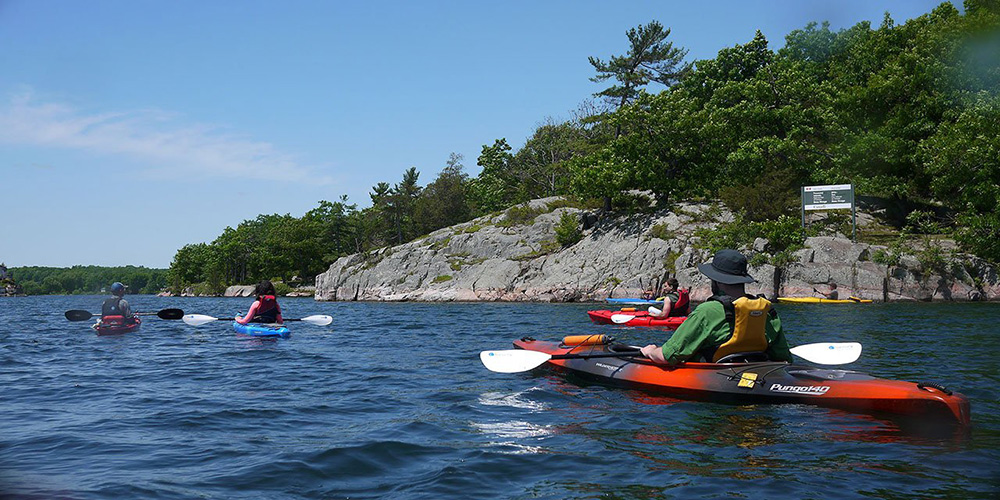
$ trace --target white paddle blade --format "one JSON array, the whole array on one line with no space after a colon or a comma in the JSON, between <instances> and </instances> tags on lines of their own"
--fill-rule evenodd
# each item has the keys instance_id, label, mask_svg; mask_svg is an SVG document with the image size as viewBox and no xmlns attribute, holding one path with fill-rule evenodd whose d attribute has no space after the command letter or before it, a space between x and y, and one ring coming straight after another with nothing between
<instances>
[{"instance_id":1,"label":"white paddle blade","mask_svg":"<svg viewBox=\"0 0 1000 500\"><path fill-rule=\"evenodd\" d=\"M333 320L332 316L326 315L313 315L302 318L301 321L309 323L313 325L320 326L325 326L331 324Z\"/></svg>"},{"instance_id":2,"label":"white paddle blade","mask_svg":"<svg viewBox=\"0 0 1000 500\"><path fill-rule=\"evenodd\" d=\"M188 314L183 316L183 321L187 324L193 326L199 326L217 320L217 318L211 316L199 314Z\"/></svg>"},{"instance_id":3,"label":"white paddle blade","mask_svg":"<svg viewBox=\"0 0 1000 500\"><path fill-rule=\"evenodd\" d=\"M855 342L847 343L816 343L797 346L791 349L792 354L814 363L828 365L836 365L852 363L860 357L862 350L862 344Z\"/></svg>"},{"instance_id":4,"label":"white paddle blade","mask_svg":"<svg viewBox=\"0 0 1000 500\"><path fill-rule=\"evenodd\" d=\"M515 373L527 371L537 367L551 359L551 355L537 351L525 350L501 350L497 351L482 351L480 354L481 361L486 368L491 371L501 373Z\"/></svg>"},{"instance_id":5,"label":"white paddle blade","mask_svg":"<svg viewBox=\"0 0 1000 500\"><path fill-rule=\"evenodd\" d=\"M635 316L626 314L611 314L611 321L616 324L622 324L626 323L631 320Z\"/></svg>"}]
</instances>

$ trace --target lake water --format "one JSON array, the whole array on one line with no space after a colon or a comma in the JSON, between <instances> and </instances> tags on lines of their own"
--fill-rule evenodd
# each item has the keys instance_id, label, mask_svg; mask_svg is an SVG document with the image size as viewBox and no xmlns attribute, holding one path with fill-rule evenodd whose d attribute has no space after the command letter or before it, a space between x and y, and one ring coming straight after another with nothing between
<instances>
[{"instance_id":1,"label":"lake water","mask_svg":"<svg viewBox=\"0 0 1000 500\"><path fill-rule=\"evenodd\" d=\"M970 397L973 426L967 431L919 432L892 420L808 406L740 406L676 400L638 391L582 383L545 369L513 375L488 372L478 361L479 351L510 348L515 338L557 339L569 334L608 333L629 344L664 340L667 331L592 325L584 312L603 304L428 304L324 303L306 299L282 299L287 317L330 313L336 320L328 328L295 323L290 340L265 341L236 337L227 321L196 327L150 317L136 334L99 338L85 322L71 323L61 314L68 309L98 310L102 296L0 298L0 498L127 498L715 498L1000 498L1000 304L903 304L778 306L791 344L856 340L865 346L861 359L849 367L887 378L937 382ZM249 307L250 299L128 297L134 308L147 312L172 307L222 318Z\"/></svg>"}]
</instances>

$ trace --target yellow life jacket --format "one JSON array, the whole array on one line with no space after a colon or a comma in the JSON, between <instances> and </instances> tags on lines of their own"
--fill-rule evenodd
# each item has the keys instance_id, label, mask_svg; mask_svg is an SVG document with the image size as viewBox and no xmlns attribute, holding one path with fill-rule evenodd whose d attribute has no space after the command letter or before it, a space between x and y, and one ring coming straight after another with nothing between
<instances>
[{"instance_id":1,"label":"yellow life jacket","mask_svg":"<svg viewBox=\"0 0 1000 500\"><path fill-rule=\"evenodd\" d=\"M711 358L714 363L728 354L744 352L762 352L767 350L768 342L765 333L765 328L770 316L775 315L770 302L764 297L743 296L733 300L729 297L714 297L714 299L720 301L726 311L726 318L730 323L733 335L724 343L716 349Z\"/></svg>"}]
</instances>

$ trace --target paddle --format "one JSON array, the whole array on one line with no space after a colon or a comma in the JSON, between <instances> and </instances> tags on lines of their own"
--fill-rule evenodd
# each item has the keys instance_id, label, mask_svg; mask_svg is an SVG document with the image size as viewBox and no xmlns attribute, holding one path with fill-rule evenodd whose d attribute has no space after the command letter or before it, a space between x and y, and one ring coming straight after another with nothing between
<instances>
[{"instance_id":1,"label":"paddle","mask_svg":"<svg viewBox=\"0 0 1000 500\"><path fill-rule=\"evenodd\" d=\"M517 349L512 350L486 351L480 352L480 358L485 367L491 371L502 373L515 373L531 370L552 359L596 358L611 357L629 357L642 356L641 351L637 350L593 354L581 353L552 355L536 351ZM860 343L816 343L798 346L791 349L792 353L808 361L819 364L831 365L846 364L857 360L860 355L862 347Z\"/></svg>"},{"instance_id":2,"label":"paddle","mask_svg":"<svg viewBox=\"0 0 1000 500\"><path fill-rule=\"evenodd\" d=\"M164 309L154 313L135 313L135 315L142 316L148 316L155 315L163 319L172 320L181 319L185 313L180 309L172 309ZM70 321L82 321L90 319L96 316L100 316L100 314L82 310L70 310L65 312L65 317Z\"/></svg>"},{"instance_id":3,"label":"paddle","mask_svg":"<svg viewBox=\"0 0 1000 500\"><path fill-rule=\"evenodd\" d=\"M662 312L660 309L650 306L647 312L638 312L634 315L624 314L612 314L610 318L613 323L618 324L622 324L626 323L632 319L638 317L651 316L659 316Z\"/></svg>"},{"instance_id":4,"label":"paddle","mask_svg":"<svg viewBox=\"0 0 1000 500\"><path fill-rule=\"evenodd\" d=\"M193 326L199 326L214 321L232 321L236 318L218 318L206 315L196 314L183 315L183 321L187 324ZM314 315L301 318L284 318L283 321L287 322L296 321L300 321L319 326L325 326L331 324L333 320L332 316L324 315Z\"/></svg>"},{"instance_id":5,"label":"paddle","mask_svg":"<svg viewBox=\"0 0 1000 500\"><path fill-rule=\"evenodd\" d=\"M610 318L613 323L618 324L622 324L626 323L632 319L636 317L640 317L649 315L646 313L641 312L633 315L629 314L612 314Z\"/></svg>"}]
</instances>

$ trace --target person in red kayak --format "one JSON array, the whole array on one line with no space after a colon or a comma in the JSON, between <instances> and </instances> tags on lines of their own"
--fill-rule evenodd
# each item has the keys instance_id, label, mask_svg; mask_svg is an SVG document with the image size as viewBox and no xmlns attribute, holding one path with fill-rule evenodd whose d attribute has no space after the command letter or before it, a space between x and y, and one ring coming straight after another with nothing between
<instances>
[{"instance_id":1,"label":"person in red kayak","mask_svg":"<svg viewBox=\"0 0 1000 500\"><path fill-rule=\"evenodd\" d=\"M689 289L679 290L679 281L675 278L669 278L662 288L663 305L662 310L652 306L648 308L649 315L655 318L678 317L689 315Z\"/></svg>"},{"instance_id":2,"label":"person in red kayak","mask_svg":"<svg viewBox=\"0 0 1000 500\"><path fill-rule=\"evenodd\" d=\"M234 318L236 322L244 325L251 322L258 323L275 323L279 324L283 323L280 306L277 304L275 286L268 280L263 280L256 287L255 291L256 299L245 316L241 318L238 316Z\"/></svg>"},{"instance_id":3,"label":"person in red kayak","mask_svg":"<svg viewBox=\"0 0 1000 500\"><path fill-rule=\"evenodd\" d=\"M126 324L136 322L129 304L123 297L126 292L127 286L119 282L114 282L110 288L112 296L103 302L101 310L101 323L119 323Z\"/></svg>"},{"instance_id":4,"label":"person in red kayak","mask_svg":"<svg viewBox=\"0 0 1000 500\"><path fill-rule=\"evenodd\" d=\"M792 361L792 356L779 319L770 302L762 296L755 297L746 293L744 284L757 281L748 274L746 258L738 251L726 249L716 253L711 262L700 265L699 270L711 280L713 295L709 300L697 306L663 346L651 344L640 349L644 355L655 362L673 365L687 361L728 362L727 356L733 355L740 360L753 360Z\"/></svg>"}]
</instances>

